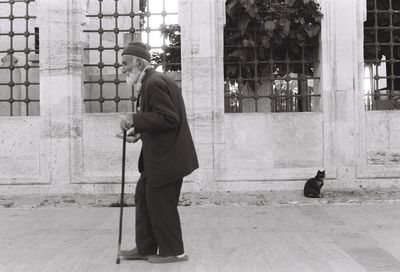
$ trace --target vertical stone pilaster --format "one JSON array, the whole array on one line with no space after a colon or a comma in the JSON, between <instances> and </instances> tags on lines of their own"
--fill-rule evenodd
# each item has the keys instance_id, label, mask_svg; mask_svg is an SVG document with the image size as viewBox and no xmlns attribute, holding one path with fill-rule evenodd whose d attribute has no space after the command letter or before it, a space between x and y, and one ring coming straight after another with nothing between
<instances>
[{"instance_id":1,"label":"vertical stone pilaster","mask_svg":"<svg viewBox=\"0 0 400 272\"><path fill-rule=\"evenodd\" d=\"M358 178L361 173L366 170L367 164L367 153L366 146L367 148L366 131L366 112L364 102L364 31L364 23L367 19L367 0L357 0L357 23L357 33L356 56L357 70L355 71L356 75L356 79L355 81L357 89L355 97L356 97L355 110L356 110L355 119L355 126L357 129L357 133L355 134L356 140L356 177Z\"/></svg>"},{"instance_id":2,"label":"vertical stone pilaster","mask_svg":"<svg viewBox=\"0 0 400 272\"><path fill-rule=\"evenodd\" d=\"M317 71L320 76L320 81L318 85L321 94L320 107L323 113L323 139L324 143L323 147L323 164L326 171L327 177L333 178L337 178L335 143L334 145L335 117L334 104L335 96L335 53L335 37L334 33L335 29L334 22L334 1L324 0L320 1L321 10L324 16L321 23L321 41L319 50L320 60L319 68Z\"/></svg>"},{"instance_id":3,"label":"vertical stone pilaster","mask_svg":"<svg viewBox=\"0 0 400 272\"><path fill-rule=\"evenodd\" d=\"M362 38L360 47L360 23L360 1L335 0L335 1L323 0L321 3L324 13L324 24L322 29L323 77L322 75L323 93L323 105L325 120L325 128L330 128L332 137L332 166L335 166L337 179L342 182L353 182L356 177L355 171L357 162L357 144L359 131L358 120L358 113L361 109L360 98L362 102L362 84L360 84L359 71L362 60Z\"/></svg>"},{"instance_id":4,"label":"vertical stone pilaster","mask_svg":"<svg viewBox=\"0 0 400 272\"><path fill-rule=\"evenodd\" d=\"M210 181L216 179L218 175L214 170L223 168L224 158L225 138L223 124L224 126L223 53L223 29L225 17L224 0L179 0L179 9L182 45L181 49L182 59L182 88L192 132L198 152L200 167L195 177L198 181L205 180Z\"/></svg>"},{"instance_id":5,"label":"vertical stone pilaster","mask_svg":"<svg viewBox=\"0 0 400 272\"><path fill-rule=\"evenodd\" d=\"M74 181L82 171L82 111L83 107L82 94L82 65L83 35L82 27L85 21L85 0L40 0L38 12L40 35L40 103L42 122L41 145L41 174L52 186L56 190L63 188L68 188L68 184Z\"/></svg>"}]
</instances>

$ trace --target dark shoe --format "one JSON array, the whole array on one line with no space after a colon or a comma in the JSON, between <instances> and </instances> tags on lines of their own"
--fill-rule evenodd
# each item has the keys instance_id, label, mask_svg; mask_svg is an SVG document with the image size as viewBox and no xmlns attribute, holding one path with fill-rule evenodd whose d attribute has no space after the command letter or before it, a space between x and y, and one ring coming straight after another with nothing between
<instances>
[{"instance_id":1,"label":"dark shoe","mask_svg":"<svg viewBox=\"0 0 400 272\"><path fill-rule=\"evenodd\" d=\"M135 248L131 250L121 250L120 255L121 259L134 260L148 260L149 256L141 255L139 253L137 248Z\"/></svg>"},{"instance_id":2,"label":"dark shoe","mask_svg":"<svg viewBox=\"0 0 400 272\"><path fill-rule=\"evenodd\" d=\"M181 257L175 256L167 256L153 255L148 257L148 262L153 263L168 263L177 262L188 261L188 257L189 256L185 255Z\"/></svg>"}]
</instances>

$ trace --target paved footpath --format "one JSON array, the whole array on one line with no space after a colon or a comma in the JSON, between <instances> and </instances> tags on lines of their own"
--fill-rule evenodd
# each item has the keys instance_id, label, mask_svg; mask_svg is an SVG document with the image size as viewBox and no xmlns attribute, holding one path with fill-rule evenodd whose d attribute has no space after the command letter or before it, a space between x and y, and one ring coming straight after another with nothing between
<instances>
[{"instance_id":1,"label":"paved footpath","mask_svg":"<svg viewBox=\"0 0 400 272\"><path fill-rule=\"evenodd\" d=\"M326 272L400 272L400 203L383 203L346 204L262 206L202 206L180 207L186 251L190 258L189 262L170 264L151 264L144 261L122 261L120 265L115 264L117 245L119 208L114 208L4 208L0 209L0 272L65 272L160 271L214 272L236 271L241 272L254 271L301 272L305 271ZM131 248L134 240L134 208L125 208L123 248Z\"/></svg>"}]
</instances>

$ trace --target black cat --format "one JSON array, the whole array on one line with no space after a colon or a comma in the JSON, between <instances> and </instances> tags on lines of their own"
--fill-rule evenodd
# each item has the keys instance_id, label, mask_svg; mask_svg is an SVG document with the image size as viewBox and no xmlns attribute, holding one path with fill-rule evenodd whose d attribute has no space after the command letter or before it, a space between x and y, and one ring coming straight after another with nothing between
<instances>
[{"instance_id":1,"label":"black cat","mask_svg":"<svg viewBox=\"0 0 400 272\"><path fill-rule=\"evenodd\" d=\"M303 192L305 197L314 198L321 198L321 194L320 191L323 185L324 185L325 171L326 170L322 171L318 170L318 171L315 177L307 180L307 182L305 184Z\"/></svg>"}]
</instances>

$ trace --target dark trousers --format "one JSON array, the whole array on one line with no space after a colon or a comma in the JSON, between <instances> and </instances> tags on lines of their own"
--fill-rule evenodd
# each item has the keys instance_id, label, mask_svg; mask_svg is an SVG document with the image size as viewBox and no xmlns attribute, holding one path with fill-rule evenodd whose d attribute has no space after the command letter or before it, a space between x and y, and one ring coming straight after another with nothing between
<instances>
[{"instance_id":1,"label":"dark trousers","mask_svg":"<svg viewBox=\"0 0 400 272\"><path fill-rule=\"evenodd\" d=\"M184 253L180 220L177 207L182 184L182 178L176 181L163 186L154 188L147 183L145 178L142 175L137 183L135 195L136 217L136 245L141 255L156 255L159 248L159 255L164 256L176 256Z\"/></svg>"}]
</instances>

